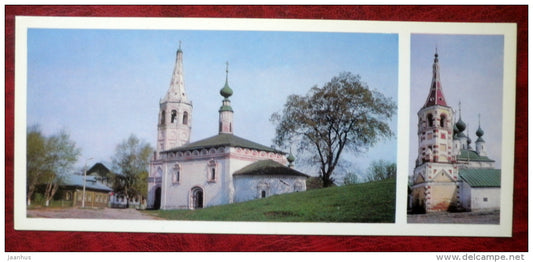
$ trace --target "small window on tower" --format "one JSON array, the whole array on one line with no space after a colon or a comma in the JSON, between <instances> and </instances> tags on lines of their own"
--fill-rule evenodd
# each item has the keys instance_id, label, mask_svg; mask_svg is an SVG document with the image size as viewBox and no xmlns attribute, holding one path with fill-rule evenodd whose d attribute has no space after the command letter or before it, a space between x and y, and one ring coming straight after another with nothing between
<instances>
[{"instance_id":1,"label":"small window on tower","mask_svg":"<svg viewBox=\"0 0 533 262\"><path fill-rule=\"evenodd\" d=\"M171 123L174 123L176 119L177 115L177 114L176 110L172 110L171 115Z\"/></svg>"},{"instance_id":2,"label":"small window on tower","mask_svg":"<svg viewBox=\"0 0 533 262\"><path fill-rule=\"evenodd\" d=\"M183 114L183 122L182 120L183 125L187 125L188 123L188 112L185 111Z\"/></svg>"},{"instance_id":3,"label":"small window on tower","mask_svg":"<svg viewBox=\"0 0 533 262\"><path fill-rule=\"evenodd\" d=\"M428 114L427 117L428 125L429 127L433 127L433 123L434 119L432 114Z\"/></svg>"},{"instance_id":4,"label":"small window on tower","mask_svg":"<svg viewBox=\"0 0 533 262\"><path fill-rule=\"evenodd\" d=\"M445 127L446 123L446 117L443 113L443 115L441 115L440 122L440 127Z\"/></svg>"}]
</instances>

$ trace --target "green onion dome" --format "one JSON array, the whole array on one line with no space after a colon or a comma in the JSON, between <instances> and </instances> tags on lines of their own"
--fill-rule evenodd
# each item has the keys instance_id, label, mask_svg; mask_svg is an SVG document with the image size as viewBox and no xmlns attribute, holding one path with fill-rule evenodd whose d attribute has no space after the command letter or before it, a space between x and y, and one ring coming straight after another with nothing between
<instances>
[{"instance_id":1,"label":"green onion dome","mask_svg":"<svg viewBox=\"0 0 533 262\"><path fill-rule=\"evenodd\" d=\"M295 158L293 154L291 152L288 157L287 158L287 159L289 163L293 163L295 160Z\"/></svg>"},{"instance_id":2,"label":"green onion dome","mask_svg":"<svg viewBox=\"0 0 533 262\"><path fill-rule=\"evenodd\" d=\"M484 135L484 131L480 128L482 127L478 127L477 131L476 132L476 136L480 137Z\"/></svg>"},{"instance_id":3,"label":"green onion dome","mask_svg":"<svg viewBox=\"0 0 533 262\"><path fill-rule=\"evenodd\" d=\"M459 132L463 132L466 128L466 125L460 117L458 121L456 124L457 128Z\"/></svg>"},{"instance_id":4,"label":"green onion dome","mask_svg":"<svg viewBox=\"0 0 533 262\"><path fill-rule=\"evenodd\" d=\"M224 98L228 98L228 97L232 96L233 92L233 91L229 86L227 80L226 81L226 82L224 86L220 91L220 95L224 97Z\"/></svg>"}]
</instances>

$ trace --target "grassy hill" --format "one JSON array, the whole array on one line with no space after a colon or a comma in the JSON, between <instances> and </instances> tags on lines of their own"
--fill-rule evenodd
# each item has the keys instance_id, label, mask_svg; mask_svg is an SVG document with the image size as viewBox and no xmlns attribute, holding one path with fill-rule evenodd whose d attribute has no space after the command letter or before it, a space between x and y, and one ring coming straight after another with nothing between
<instances>
[{"instance_id":1,"label":"grassy hill","mask_svg":"<svg viewBox=\"0 0 533 262\"><path fill-rule=\"evenodd\" d=\"M272 196L267 198L245 202L212 207L195 210L168 210L144 211L168 220L192 220L215 221L249 221L306 222L370 222L393 223L395 214L395 192L396 184L394 178L382 181L320 189L288 194Z\"/></svg>"}]
</instances>

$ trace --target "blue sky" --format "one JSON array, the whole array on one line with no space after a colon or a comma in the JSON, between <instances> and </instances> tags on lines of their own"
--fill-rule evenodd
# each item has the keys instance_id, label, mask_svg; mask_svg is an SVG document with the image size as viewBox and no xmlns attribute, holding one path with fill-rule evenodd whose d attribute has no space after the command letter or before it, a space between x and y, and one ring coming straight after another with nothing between
<instances>
[{"instance_id":1,"label":"blue sky","mask_svg":"<svg viewBox=\"0 0 533 262\"><path fill-rule=\"evenodd\" d=\"M288 95L293 94L303 95L314 85L322 85L341 72L348 71L360 75L370 88L378 90L397 102L398 74L398 36L394 34L222 31L155 30L86 30L64 29L29 29L28 34L28 76L27 125L38 124L47 136L65 128L82 151L79 166L92 157L90 164L100 161L110 161L117 144L133 133L155 147L159 101L168 89L178 46L181 40L184 54L184 78L187 95L193 103L191 142L217 134L218 112L222 99L219 92L225 81L225 62L229 61L229 85L234 91L231 101L234 112L234 134L270 146L275 133L275 126L268 120L273 112L281 111ZM396 162L396 137L377 145L367 153L354 157L346 156L360 172L365 170L370 161L380 159ZM391 129L396 130L396 116L391 123ZM429 52L428 62L433 57Z\"/></svg>"},{"instance_id":2,"label":"blue sky","mask_svg":"<svg viewBox=\"0 0 533 262\"><path fill-rule=\"evenodd\" d=\"M486 142L488 156L496 161L496 167L501 166L502 116L503 74L503 35L444 35L414 34L411 38L411 86L410 131L410 146L409 169L412 174L417 154L417 113L424 103L428 95L432 77L432 67L436 47L438 49L440 69L440 77L444 94L447 104L457 111L461 101L461 117L466 124L472 142L471 146L475 149L476 131L478 127L478 114L481 114L481 127L484 131L483 138Z\"/></svg>"}]
</instances>

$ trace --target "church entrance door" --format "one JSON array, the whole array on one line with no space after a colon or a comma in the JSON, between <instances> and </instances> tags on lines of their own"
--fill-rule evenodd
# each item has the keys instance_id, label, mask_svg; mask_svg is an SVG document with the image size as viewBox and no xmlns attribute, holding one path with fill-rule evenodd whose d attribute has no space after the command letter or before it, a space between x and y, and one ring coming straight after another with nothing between
<instances>
[{"instance_id":1,"label":"church entrance door","mask_svg":"<svg viewBox=\"0 0 533 262\"><path fill-rule=\"evenodd\" d=\"M199 208L203 208L203 191L201 188L197 187L196 187L192 189L193 203L193 208L195 209Z\"/></svg>"},{"instance_id":2,"label":"church entrance door","mask_svg":"<svg viewBox=\"0 0 533 262\"><path fill-rule=\"evenodd\" d=\"M162 188L158 187L155 192L154 209L160 209L161 201L161 189Z\"/></svg>"}]
</instances>

